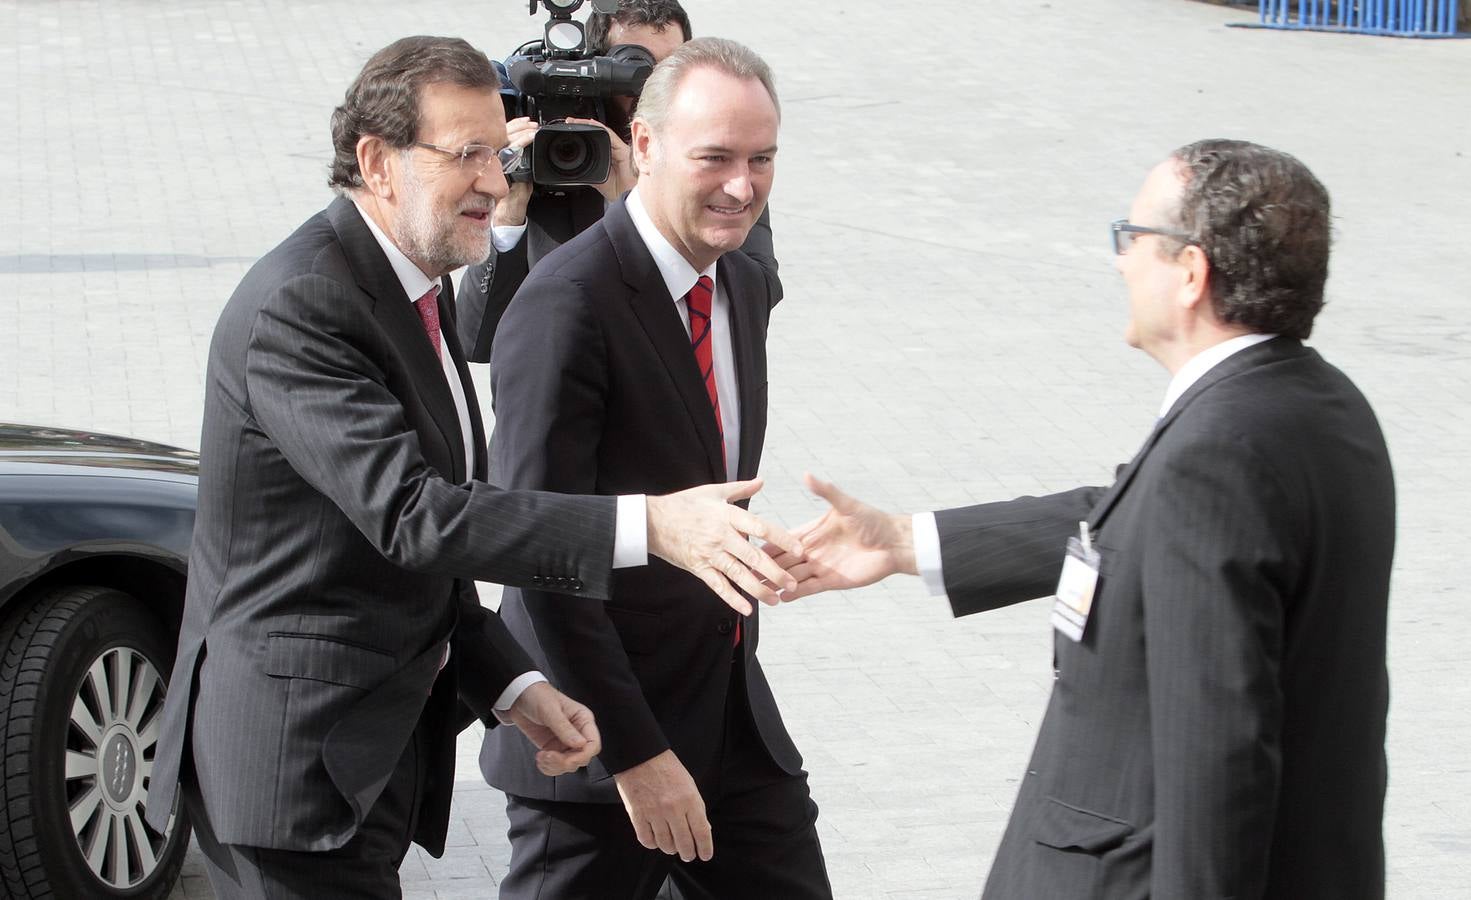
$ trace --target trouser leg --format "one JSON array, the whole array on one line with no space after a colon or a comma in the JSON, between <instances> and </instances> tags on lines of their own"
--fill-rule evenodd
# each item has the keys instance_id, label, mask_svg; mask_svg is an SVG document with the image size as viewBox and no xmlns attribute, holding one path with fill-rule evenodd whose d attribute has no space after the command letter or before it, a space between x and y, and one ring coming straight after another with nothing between
<instances>
[{"instance_id":1,"label":"trouser leg","mask_svg":"<svg viewBox=\"0 0 1471 900\"><path fill-rule=\"evenodd\" d=\"M398 870L409 848L416 823L425 756L422 737L417 729L379 798L353 837L340 849L318 852L282 850L218 843L199 802L190 803L207 874L217 900L401 900Z\"/></svg>"},{"instance_id":2,"label":"trouser leg","mask_svg":"<svg viewBox=\"0 0 1471 900\"><path fill-rule=\"evenodd\" d=\"M806 773L789 774L774 763L753 723L744 690L744 678L733 672L720 765L708 807L716 851L711 861L675 862L671 879L685 898L731 900L831 900L832 893L816 828L818 810L810 795Z\"/></svg>"},{"instance_id":3,"label":"trouser leg","mask_svg":"<svg viewBox=\"0 0 1471 900\"><path fill-rule=\"evenodd\" d=\"M499 900L654 900L669 870L669 857L641 846L621 804L595 804L542 801L508 796L507 809L512 856L509 871L501 883Z\"/></svg>"}]
</instances>

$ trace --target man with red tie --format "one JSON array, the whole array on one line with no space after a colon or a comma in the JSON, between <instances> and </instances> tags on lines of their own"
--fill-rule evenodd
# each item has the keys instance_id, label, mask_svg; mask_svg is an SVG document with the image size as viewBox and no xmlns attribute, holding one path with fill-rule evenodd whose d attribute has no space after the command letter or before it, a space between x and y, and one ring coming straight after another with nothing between
<instances>
[{"instance_id":1,"label":"man with red tie","mask_svg":"<svg viewBox=\"0 0 1471 900\"><path fill-rule=\"evenodd\" d=\"M599 494L657 493L754 476L758 468L766 424L765 332L774 298L760 267L737 251L762 212L772 183L780 114L768 67L748 49L724 39L697 39L681 46L656 68L644 88L631 133L639 184L596 224L545 258L523 285L500 324L493 350L492 376L497 424L491 446L491 481L505 487ZM756 657L759 628L755 613L742 619L687 573L658 564L617 573L608 603L573 608L538 590L508 590L500 612L542 671L592 708L602 732L602 751L581 774L544 776L525 746L488 734L480 761L488 782L507 793L513 856L500 898L647 900L668 876L687 893L737 900L831 898L805 774Z\"/></svg>"}]
</instances>

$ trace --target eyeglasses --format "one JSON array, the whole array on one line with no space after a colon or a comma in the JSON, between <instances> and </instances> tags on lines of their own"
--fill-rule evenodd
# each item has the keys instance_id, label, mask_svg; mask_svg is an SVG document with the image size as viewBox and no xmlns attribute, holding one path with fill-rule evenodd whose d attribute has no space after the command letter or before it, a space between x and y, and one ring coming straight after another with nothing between
<instances>
[{"instance_id":1,"label":"eyeglasses","mask_svg":"<svg viewBox=\"0 0 1471 900\"><path fill-rule=\"evenodd\" d=\"M462 171L482 174L494 164L498 166L503 173L509 174L520 165L525 152L525 147L507 147L499 149L486 145L478 144L468 144L459 149L449 148L422 141L414 141L413 146L435 151L457 160Z\"/></svg>"},{"instance_id":2,"label":"eyeglasses","mask_svg":"<svg viewBox=\"0 0 1471 900\"><path fill-rule=\"evenodd\" d=\"M1171 238L1196 247L1199 243L1184 233L1131 224L1127 219L1119 219L1110 223L1111 236L1115 253L1120 256L1126 254L1138 238L1145 235L1157 235Z\"/></svg>"}]
</instances>

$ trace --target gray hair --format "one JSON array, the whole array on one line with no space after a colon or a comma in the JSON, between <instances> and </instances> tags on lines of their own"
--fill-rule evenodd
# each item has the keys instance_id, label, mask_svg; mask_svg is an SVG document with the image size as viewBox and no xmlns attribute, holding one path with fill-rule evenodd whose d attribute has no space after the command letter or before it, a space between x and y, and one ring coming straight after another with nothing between
<instances>
[{"instance_id":1,"label":"gray hair","mask_svg":"<svg viewBox=\"0 0 1471 900\"><path fill-rule=\"evenodd\" d=\"M780 119L780 106L771 69L761 57L742 44L724 38L700 37L684 43L655 67L643 87L634 118L644 120L651 130L659 132L665 124L679 86L686 74L697 68L711 68L741 80L753 79L759 81L769 95Z\"/></svg>"}]
</instances>

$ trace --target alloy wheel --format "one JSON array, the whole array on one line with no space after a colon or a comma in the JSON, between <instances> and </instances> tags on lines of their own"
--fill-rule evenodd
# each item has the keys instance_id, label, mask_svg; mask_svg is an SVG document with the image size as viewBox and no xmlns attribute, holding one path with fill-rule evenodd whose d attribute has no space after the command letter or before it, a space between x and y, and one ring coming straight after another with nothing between
<instances>
[{"instance_id":1,"label":"alloy wheel","mask_svg":"<svg viewBox=\"0 0 1471 900\"><path fill-rule=\"evenodd\" d=\"M141 653L125 645L104 649L91 663L77 688L70 713L65 766L66 793L71 825L79 848L94 877L112 889L126 889L140 883L156 869L176 822L172 814L163 832L156 831L144 820L166 684L155 664Z\"/></svg>"}]
</instances>

